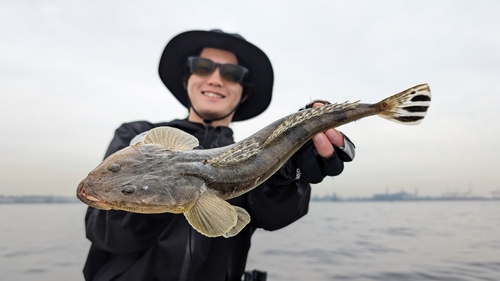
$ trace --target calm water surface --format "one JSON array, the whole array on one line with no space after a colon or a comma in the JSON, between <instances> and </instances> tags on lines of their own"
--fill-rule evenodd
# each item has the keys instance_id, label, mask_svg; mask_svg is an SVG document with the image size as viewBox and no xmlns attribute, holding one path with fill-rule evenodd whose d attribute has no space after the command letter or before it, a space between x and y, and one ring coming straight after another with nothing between
<instances>
[{"instance_id":1,"label":"calm water surface","mask_svg":"<svg viewBox=\"0 0 500 281\"><path fill-rule=\"evenodd\" d=\"M462 201L458 202L381 202L311 203L309 214L298 222L277 232L258 231L254 236L247 267L268 271L268 281L308 280L458 280L500 280L500 201ZM85 239L83 220L86 208L83 204L24 205L0 205L0 280L37 280L84 280L81 271L90 243Z\"/></svg>"},{"instance_id":2,"label":"calm water surface","mask_svg":"<svg viewBox=\"0 0 500 281\"><path fill-rule=\"evenodd\" d=\"M274 235L276 233L262 231L254 237L248 268L261 268L269 271L270 280L441 280L500 280L500 201L490 202L412 202L312 203L309 215L298 223L291 225Z\"/></svg>"}]
</instances>

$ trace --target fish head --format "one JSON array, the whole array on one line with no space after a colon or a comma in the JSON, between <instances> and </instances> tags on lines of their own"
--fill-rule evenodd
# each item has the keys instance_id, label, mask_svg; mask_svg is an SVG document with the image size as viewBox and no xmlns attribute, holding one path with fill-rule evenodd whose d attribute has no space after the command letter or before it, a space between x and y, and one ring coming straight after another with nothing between
<instances>
[{"instance_id":1,"label":"fish head","mask_svg":"<svg viewBox=\"0 0 500 281\"><path fill-rule=\"evenodd\" d=\"M184 175L184 171L177 165L165 165L165 150L155 145L145 145L139 144L127 147L109 156L83 179L77 187L77 197L84 203L95 208L105 210L120 210L138 213L182 213L190 209L196 202L204 185L204 181L198 177Z\"/></svg>"}]
</instances>

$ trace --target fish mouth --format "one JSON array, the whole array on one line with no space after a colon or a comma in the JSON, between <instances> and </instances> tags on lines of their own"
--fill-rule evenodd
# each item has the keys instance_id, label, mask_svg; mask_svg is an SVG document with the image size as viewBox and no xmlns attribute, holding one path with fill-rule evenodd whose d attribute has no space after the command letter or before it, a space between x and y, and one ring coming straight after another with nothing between
<instances>
[{"instance_id":1,"label":"fish mouth","mask_svg":"<svg viewBox=\"0 0 500 281\"><path fill-rule=\"evenodd\" d=\"M104 201L96 197L89 194L85 189L85 179L79 183L79 184L77 188L77 197L84 203L92 207L94 207L100 209L107 210L112 209Z\"/></svg>"},{"instance_id":2,"label":"fish mouth","mask_svg":"<svg viewBox=\"0 0 500 281\"><path fill-rule=\"evenodd\" d=\"M146 207L140 204L128 202L126 206L123 202L107 202L96 197L90 194L85 188L85 179L78 184L77 190L77 196L82 202L91 207L103 210L121 210L136 213L142 213L149 214L162 213L169 212L165 208L165 206L159 205L150 205ZM174 213L183 213L181 211Z\"/></svg>"}]
</instances>

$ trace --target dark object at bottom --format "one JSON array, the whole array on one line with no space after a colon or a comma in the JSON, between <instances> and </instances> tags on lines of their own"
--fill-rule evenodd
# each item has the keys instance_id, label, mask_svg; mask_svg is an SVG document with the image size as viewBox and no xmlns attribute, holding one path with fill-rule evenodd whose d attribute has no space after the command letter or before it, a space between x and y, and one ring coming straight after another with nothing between
<instances>
[{"instance_id":1,"label":"dark object at bottom","mask_svg":"<svg viewBox=\"0 0 500 281\"><path fill-rule=\"evenodd\" d=\"M266 281L267 277L267 272L260 271L256 270L252 270L254 271L247 271L245 272L243 281Z\"/></svg>"}]
</instances>

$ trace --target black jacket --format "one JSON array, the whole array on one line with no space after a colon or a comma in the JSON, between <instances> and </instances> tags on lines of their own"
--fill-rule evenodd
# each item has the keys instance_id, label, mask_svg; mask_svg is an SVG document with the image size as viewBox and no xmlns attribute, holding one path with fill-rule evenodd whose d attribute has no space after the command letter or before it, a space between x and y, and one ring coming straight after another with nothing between
<instances>
[{"instance_id":1,"label":"black jacket","mask_svg":"<svg viewBox=\"0 0 500 281\"><path fill-rule=\"evenodd\" d=\"M275 230L287 226L307 213L310 196L310 182L319 182L327 175L336 175L341 173L343 168L342 153L335 153L331 159L325 160L315 154L311 144L307 144L291 158L279 171L263 184L251 191L229 201L232 205L241 206L251 215L251 221L237 236L230 238L208 238L195 231L188 223L183 215L166 213L146 215L117 211L104 211L89 207L85 219L87 237L92 243L83 272L86 280L127 280L240 280L244 271L251 238L256 228ZM116 130L115 135L106 153L106 157L127 146L136 135L159 126L169 126L179 128L197 137L203 147L210 148L224 146L234 143L232 130L227 127L206 127L201 124L188 122L187 120L175 120L171 122L153 124L143 121L124 124Z\"/></svg>"}]
</instances>

